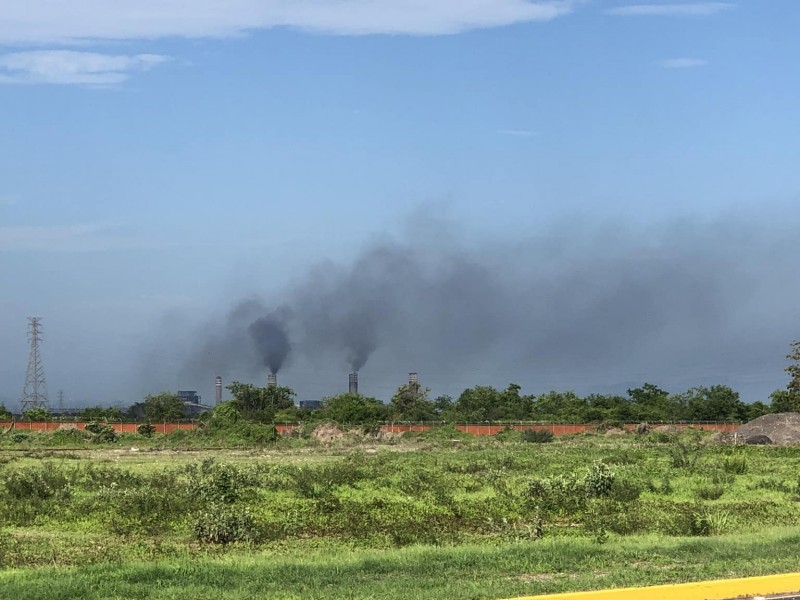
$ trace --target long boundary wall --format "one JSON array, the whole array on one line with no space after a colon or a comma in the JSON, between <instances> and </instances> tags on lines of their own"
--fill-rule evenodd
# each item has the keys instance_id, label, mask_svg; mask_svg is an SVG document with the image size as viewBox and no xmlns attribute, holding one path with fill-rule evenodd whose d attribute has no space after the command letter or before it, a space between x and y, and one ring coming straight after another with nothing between
<instances>
[{"instance_id":1,"label":"long boundary wall","mask_svg":"<svg viewBox=\"0 0 800 600\"><path fill-rule=\"evenodd\" d=\"M556 436L579 434L596 429L598 425L588 424L532 424L519 423L515 424L454 424L455 429L474 435L494 435L507 428L519 430L549 430ZM0 428L7 429L11 426L13 430L45 432L61 429L84 429L87 423L83 422L34 422L21 421L17 422L0 422ZM440 424L421 423L388 423L380 426L383 432L400 433L413 431L424 432L443 425ZM678 428L691 428L722 432L732 432L740 425L731 423L682 423L670 426ZM157 433L169 433L176 430L192 430L198 427L196 423L153 423ZM139 423L109 423L117 433L135 433ZM287 434L299 427L298 425L284 424L276 424L276 429L283 434ZM623 427L630 431L635 428L637 424L627 424Z\"/></svg>"}]
</instances>

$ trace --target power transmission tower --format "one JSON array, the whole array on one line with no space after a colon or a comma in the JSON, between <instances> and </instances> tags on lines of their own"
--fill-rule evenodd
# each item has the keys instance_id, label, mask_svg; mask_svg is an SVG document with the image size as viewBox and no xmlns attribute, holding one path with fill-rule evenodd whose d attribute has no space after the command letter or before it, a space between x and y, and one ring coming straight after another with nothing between
<instances>
[{"instance_id":1,"label":"power transmission tower","mask_svg":"<svg viewBox=\"0 0 800 600\"><path fill-rule=\"evenodd\" d=\"M21 402L22 412L34 408L49 408L44 370L40 354L41 332L41 317L29 317L28 334L30 345L30 350L25 382Z\"/></svg>"}]
</instances>

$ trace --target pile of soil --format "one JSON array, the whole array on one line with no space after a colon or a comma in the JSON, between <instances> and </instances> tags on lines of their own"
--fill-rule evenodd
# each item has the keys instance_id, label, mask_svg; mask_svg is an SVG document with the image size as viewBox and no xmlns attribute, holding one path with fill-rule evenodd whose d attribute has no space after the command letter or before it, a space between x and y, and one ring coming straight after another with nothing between
<instances>
[{"instance_id":1,"label":"pile of soil","mask_svg":"<svg viewBox=\"0 0 800 600\"><path fill-rule=\"evenodd\" d=\"M734 433L738 441L753 444L764 444L769 443L777 445L788 445L800 443L800 413L780 413L765 415L741 426Z\"/></svg>"},{"instance_id":2,"label":"pile of soil","mask_svg":"<svg viewBox=\"0 0 800 600\"><path fill-rule=\"evenodd\" d=\"M345 433L333 424L327 423L317 427L312 434L313 438L321 442L329 442L343 438Z\"/></svg>"},{"instance_id":3,"label":"pile of soil","mask_svg":"<svg viewBox=\"0 0 800 600\"><path fill-rule=\"evenodd\" d=\"M606 429L605 435L607 436L611 436L626 435L627 431L624 429L618 428L616 427L612 427L607 430Z\"/></svg>"}]
</instances>

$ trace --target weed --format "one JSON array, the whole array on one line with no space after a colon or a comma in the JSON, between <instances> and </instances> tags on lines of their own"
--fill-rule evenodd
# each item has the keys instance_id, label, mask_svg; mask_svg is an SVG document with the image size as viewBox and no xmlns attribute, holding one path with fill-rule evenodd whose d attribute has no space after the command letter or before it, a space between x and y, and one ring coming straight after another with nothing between
<instances>
[{"instance_id":1,"label":"weed","mask_svg":"<svg viewBox=\"0 0 800 600\"><path fill-rule=\"evenodd\" d=\"M521 438L524 442L531 443L548 443L552 441L555 435L549 430L545 429L535 430L531 429L522 431Z\"/></svg>"},{"instance_id":2,"label":"weed","mask_svg":"<svg viewBox=\"0 0 800 600\"><path fill-rule=\"evenodd\" d=\"M686 441L680 438L676 437L669 446L667 451L670 458L672 467L689 471L694 470L705 449L705 448L696 438Z\"/></svg>"},{"instance_id":3,"label":"weed","mask_svg":"<svg viewBox=\"0 0 800 600\"><path fill-rule=\"evenodd\" d=\"M717 500L724 494L726 490L724 486L720 485L715 485L704 485L697 487L695 492L698 498L704 500Z\"/></svg>"},{"instance_id":4,"label":"weed","mask_svg":"<svg viewBox=\"0 0 800 600\"><path fill-rule=\"evenodd\" d=\"M722 469L727 473L738 475L742 475L746 473L748 469L747 459L743 456L734 456L725 459L722 464Z\"/></svg>"}]
</instances>

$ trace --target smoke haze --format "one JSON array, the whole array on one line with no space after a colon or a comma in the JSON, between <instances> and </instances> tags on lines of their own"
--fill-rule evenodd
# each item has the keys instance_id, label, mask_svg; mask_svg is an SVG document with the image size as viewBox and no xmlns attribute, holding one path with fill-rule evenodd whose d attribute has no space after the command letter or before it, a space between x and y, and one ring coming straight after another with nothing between
<instances>
[{"instance_id":1,"label":"smoke haze","mask_svg":"<svg viewBox=\"0 0 800 600\"><path fill-rule=\"evenodd\" d=\"M800 285L795 274L795 232L788 222L778 226L761 219L726 219L711 221L682 221L644 227L614 223L599 225L573 222L515 239L468 234L441 222L410 229L408 234L369 243L348 263L326 263L312 267L304 277L267 300L242 300L206 327L183 373L200 383L216 372L233 376L254 375L263 364L276 373L292 349L294 370L283 380L310 397L338 392L344 370L364 371L374 379L375 395L390 395L403 373L417 369L435 392L459 393L464 387L480 384L502 385L515 380L537 394L553 387L590 391L618 391L650 380L676 391L700 384L726 383L735 387L781 387L784 351L797 335L795 308Z\"/></svg>"}]
</instances>

